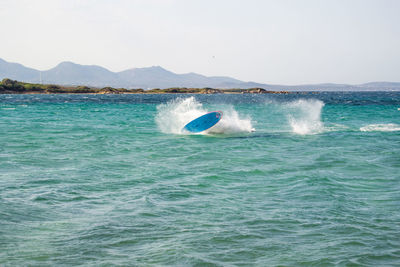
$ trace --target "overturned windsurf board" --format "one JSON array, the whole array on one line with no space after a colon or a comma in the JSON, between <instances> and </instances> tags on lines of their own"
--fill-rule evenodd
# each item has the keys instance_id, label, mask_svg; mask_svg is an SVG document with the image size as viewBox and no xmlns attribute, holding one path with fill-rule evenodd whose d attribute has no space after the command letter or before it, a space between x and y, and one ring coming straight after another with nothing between
<instances>
[{"instance_id":1,"label":"overturned windsurf board","mask_svg":"<svg viewBox=\"0 0 400 267\"><path fill-rule=\"evenodd\" d=\"M204 131L212 127L220 121L222 117L223 113L220 111L213 111L199 117L191 121L183 127L183 130L186 131L193 133L199 133Z\"/></svg>"}]
</instances>

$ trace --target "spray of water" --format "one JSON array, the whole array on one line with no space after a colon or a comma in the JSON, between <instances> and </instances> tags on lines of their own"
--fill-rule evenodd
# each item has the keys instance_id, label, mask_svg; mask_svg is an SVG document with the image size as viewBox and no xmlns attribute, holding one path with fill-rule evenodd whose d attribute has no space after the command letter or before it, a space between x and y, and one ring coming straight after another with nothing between
<instances>
[{"instance_id":1,"label":"spray of water","mask_svg":"<svg viewBox=\"0 0 400 267\"><path fill-rule=\"evenodd\" d=\"M310 134L316 134L320 133L324 131L324 126L321 120L321 114L324 104L321 100L305 99L302 99L292 102L286 104L287 112L287 118L293 132L297 134L305 135Z\"/></svg>"},{"instance_id":2,"label":"spray of water","mask_svg":"<svg viewBox=\"0 0 400 267\"><path fill-rule=\"evenodd\" d=\"M208 111L203 108L202 104L196 101L195 97L191 97L187 98L178 98L165 104L161 104L157 106L157 114L155 120L160 130L165 133L183 134L182 129L188 122L208 112ZM220 122L208 130L200 134L230 134L251 132L255 130L252 126L250 118L240 118L239 113L232 107L222 109L223 116Z\"/></svg>"},{"instance_id":3,"label":"spray of water","mask_svg":"<svg viewBox=\"0 0 400 267\"><path fill-rule=\"evenodd\" d=\"M213 127L206 131L206 133L234 134L239 133L246 133L255 131L255 130L252 126L251 120L248 116L248 118L240 118L240 117L237 111L232 107L229 107L224 110L224 114L220 122Z\"/></svg>"}]
</instances>

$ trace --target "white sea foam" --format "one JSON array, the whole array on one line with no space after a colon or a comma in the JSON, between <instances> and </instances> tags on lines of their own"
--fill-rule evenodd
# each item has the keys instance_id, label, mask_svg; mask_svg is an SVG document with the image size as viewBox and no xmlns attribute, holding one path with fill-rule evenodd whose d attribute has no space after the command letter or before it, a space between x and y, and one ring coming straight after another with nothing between
<instances>
[{"instance_id":1,"label":"white sea foam","mask_svg":"<svg viewBox=\"0 0 400 267\"><path fill-rule=\"evenodd\" d=\"M324 131L324 126L321 120L321 115L324 104L321 100L306 99L302 99L287 103L286 102L287 113L288 111L287 118L293 132L297 134L305 135L310 134L316 134L320 133Z\"/></svg>"},{"instance_id":2,"label":"white sea foam","mask_svg":"<svg viewBox=\"0 0 400 267\"><path fill-rule=\"evenodd\" d=\"M227 134L244 133L255 131L255 130L252 126L251 120L248 116L248 118L240 118L239 114L238 113L233 107L228 107L230 108L226 108L223 112L223 116L220 122L213 127L206 131L206 133L223 133Z\"/></svg>"},{"instance_id":3,"label":"white sea foam","mask_svg":"<svg viewBox=\"0 0 400 267\"><path fill-rule=\"evenodd\" d=\"M388 123L390 124L372 124L364 126L360 128L360 131L367 132L379 131L386 132L396 131L400 131L400 125L392 123Z\"/></svg>"},{"instance_id":4,"label":"white sea foam","mask_svg":"<svg viewBox=\"0 0 400 267\"><path fill-rule=\"evenodd\" d=\"M188 122L208 112L208 111L204 109L202 104L196 101L195 97L183 98L185 99L179 98L171 101L165 104L161 104L156 107L158 111L155 120L160 130L165 133L183 134L182 129ZM244 133L254 131L250 118L241 118L236 110L232 107L222 109L223 115L221 121L213 127L201 134L223 133L225 134Z\"/></svg>"}]
</instances>

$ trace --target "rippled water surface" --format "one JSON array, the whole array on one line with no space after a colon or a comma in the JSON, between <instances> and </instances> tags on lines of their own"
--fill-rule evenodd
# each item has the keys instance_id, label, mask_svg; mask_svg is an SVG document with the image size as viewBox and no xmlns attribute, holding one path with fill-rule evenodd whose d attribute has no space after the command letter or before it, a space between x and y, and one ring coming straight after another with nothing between
<instances>
[{"instance_id":1,"label":"rippled water surface","mask_svg":"<svg viewBox=\"0 0 400 267\"><path fill-rule=\"evenodd\" d=\"M0 95L0 265L10 266L85 265L157 266L162 265L214 266L333 265L399 266L400 259L400 93L316 93L279 95ZM202 134L190 135L181 131L182 127L197 116L213 110L223 110L223 118L215 127Z\"/></svg>"}]
</instances>

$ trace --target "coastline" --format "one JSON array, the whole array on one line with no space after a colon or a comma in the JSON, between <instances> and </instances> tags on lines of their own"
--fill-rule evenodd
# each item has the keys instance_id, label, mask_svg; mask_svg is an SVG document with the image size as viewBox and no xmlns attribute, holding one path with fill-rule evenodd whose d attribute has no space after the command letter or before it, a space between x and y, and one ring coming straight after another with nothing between
<instances>
[{"instance_id":1,"label":"coastline","mask_svg":"<svg viewBox=\"0 0 400 267\"><path fill-rule=\"evenodd\" d=\"M50 84L37 84L21 82L5 78L0 83L0 94L290 94L295 92L283 91L271 91L260 88L250 88L246 89L240 88L229 89L211 88L196 88L176 87L164 89L160 89L158 88L145 90L140 88L136 89L116 88L108 87L100 88L84 86L66 86Z\"/></svg>"}]
</instances>

